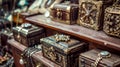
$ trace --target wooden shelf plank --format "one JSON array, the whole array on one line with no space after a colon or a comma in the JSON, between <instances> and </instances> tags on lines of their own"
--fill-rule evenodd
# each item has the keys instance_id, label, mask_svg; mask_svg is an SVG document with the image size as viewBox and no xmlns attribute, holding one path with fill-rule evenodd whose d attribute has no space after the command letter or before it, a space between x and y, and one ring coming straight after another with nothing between
<instances>
[{"instance_id":1,"label":"wooden shelf plank","mask_svg":"<svg viewBox=\"0 0 120 67\"><path fill-rule=\"evenodd\" d=\"M105 45L103 46L109 47L116 50L120 51L120 39L119 38L111 37L107 35L102 31L97 31L90 29L77 25L68 25L52 21L50 18L47 18L42 15L38 15L34 16L26 18L26 22L27 21L33 24L41 26L46 28L51 29L64 33L77 37L78 37L84 40L91 42L96 43L100 45Z\"/></svg>"},{"instance_id":2,"label":"wooden shelf plank","mask_svg":"<svg viewBox=\"0 0 120 67\"><path fill-rule=\"evenodd\" d=\"M60 66L54 63L42 56L42 52L40 51L38 52L37 52L31 56L36 60L39 61L49 67L60 67ZM20 50L20 51L24 51L27 47L26 47L13 39L9 40L8 39L8 44L9 44L14 47Z\"/></svg>"}]
</instances>

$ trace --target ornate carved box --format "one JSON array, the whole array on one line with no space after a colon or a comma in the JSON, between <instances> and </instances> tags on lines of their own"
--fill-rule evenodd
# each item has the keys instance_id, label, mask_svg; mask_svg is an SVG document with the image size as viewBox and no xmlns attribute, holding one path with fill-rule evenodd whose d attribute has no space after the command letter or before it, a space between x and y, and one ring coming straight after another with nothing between
<instances>
[{"instance_id":1,"label":"ornate carved box","mask_svg":"<svg viewBox=\"0 0 120 67\"><path fill-rule=\"evenodd\" d=\"M109 34L107 35L115 36L120 38L120 5L116 5L106 8L105 12L104 25L103 29L105 33Z\"/></svg>"},{"instance_id":2,"label":"ornate carved box","mask_svg":"<svg viewBox=\"0 0 120 67\"><path fill-rule=\"evenodd\" d=\"M111 0L103 1L105 0L80 0L79 5L80 3L79 7L79 11L78 22L79 25L94 29L94 30L98 30L102 29L103 23L104 13L103 15L104 11L104 8L109 5L111 5L113 1Z\"/></svg>"},{"instance_id":3,"label":"ornate carved box","mask_svg":"<svg viewBox=\"0 0 120 67\"><path fill-rule=\"evenodd\" d=\"M13 26L13 31L14 39L22 44L26 46L31 46L36 45L40 43L39 39L45 36L45 33L43 28L39 27L36 26L28 23L25 23L20 26L14 27Z\"/></svg>"},{"instance_id":4,"label":"ornate carved box","mask_svg":"<svg viewBox=\"0 0 120 67\"><path fill-rule=\"evenodd\" d=\"M76 40L76 39L69 38L69 36L57 34L56 35L41 39L42 44L42 48L43 56L57 64L63 67L78 67L78 57L80 53L86 51L88 47L88 44L84 42Z\"/></svg>"},{"instance_id":5,"label":"ornate carved box","mask_svg":"<svg viewBox=\"0 0 120 67\"><path fill-rule=\"evenodd\" d=\"M103 51L98 49L95 49L88 51L84 53L81 53L79 57L79 67L120 67L120 56L113 54L107 51Z\"/></svg>"},{"instance_id":6,"label":"ornate carved box","mask_svg":"<svg viewBox=\"0 0 120 67\"><path fill-rule=\"evenodd\" d=\"M54 22L55 21L67 24L75 24L77 20L78 16L78 6L75 4L55 4L51 9L50 15L51 13L51 18Z\"/></svg>"}]
</instances>

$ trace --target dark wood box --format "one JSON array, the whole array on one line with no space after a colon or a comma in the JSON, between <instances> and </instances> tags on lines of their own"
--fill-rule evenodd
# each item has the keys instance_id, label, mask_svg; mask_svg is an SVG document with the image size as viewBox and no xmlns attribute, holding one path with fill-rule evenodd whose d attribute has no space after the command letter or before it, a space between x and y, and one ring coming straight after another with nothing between
<instances>
[{"instance_id":1,"label":"dark wood box","mask_svg":"<svg viewBox=\"0 0 120 67\"><path fill-rule=\"evenodd\" d=\"M42 47L43 56L57 64L63 67L78 67L78 57L80 53L86 51L88 48L88 44L84 42L76 40L77 39L70 39L70 40L66 42L58 41L56 40L56 36L58 36L58 38L63 36L65 35L60 35L56 34L56 35L41 39Z\"/></svg>"},{"instance_id":2,"label":"dark wood box","mask_svg":"<svg viewBox=\"0 0 120 67\"><path fill-rule=\"evenodd\" d=\"M67 24L75 24L77 22L78 14L78 5L74 4L55 4L51 9L50 15L51 13L51 18L54 22L55 21Z\"/></svg>"},{"instance_id":3,"label":"dark wood box","mask_svg":"<svg viewBox=\"0 0 120 67\"><path fill-rule=\"evenodd\" d=\"M102 50L97 49L93 49L93 50L88 51L84 53L81 53L79 57L79 67L94 67L94 64L96 60L97 60L99 56L98 55ZM98 63L97 67L120 67L120 56L116 55L111 53L111 56L107 58L102 58ZM95 65L95 67L96 67L96 66Z\"/></svg>"},{"instance_id":4,"label":"dark wood box","mask_svg":"<svg viewBox=\"0 0 120 67\"><path fill-rule=\"evenodd\" d=\"M82 26L94 29L95 30L101 30L103 28L104 14L103 14L106 7L112 4L114 2L111 0L106 0L108 1L102 0L80 0L79 3L80 3L79 7L79 11L78 22L77 23Z\"/></svg>"},{"instance_id":5,"label":"dark wood box","mask_svg":"<svg viewBox=\"0 0 120 67\"><path fill-rule=\"evenodd\" d=\"M7 30L4 30L0 32L0 40L1 44L0 42L1 46L6 46L7 45L8 47L7 42L8 40L13 38L13 36L12 32ZM9 51L10 51L10 50L9 49Z\"/></svg>"},{"instance_id":6,"label":"dark wood box","mask_svg":"<svg viewBox=\"0 0 120 67\"><path fill-rule=\"evenodd\" d=\"M13 28L13 35L15 40L21 43L26 46L33 46L39 44L40 44L40 43L39 39L45 37L45 33L44 28L35 26L36 25L32 25L28 23L25 23L20 26L14 27ZM30 28L29 26L25 28L26 27L22 27L22 25L27 25L25 26L30 25Z\"/></svg>"},{"instance_id":7,"label":"dark wood box","mask_svg":"<svg viewBox=\"0 0 120 67\"><path fill-rule=\"evenodd\" d=\"M103 29L106 34L107 32L107 34L112 36L119 37L120 39L120 8L119 10L120 6L120 5L117 5L116 3L116 5L106 8L105 11L104 26Z\"/></svg>"}]
</instances>

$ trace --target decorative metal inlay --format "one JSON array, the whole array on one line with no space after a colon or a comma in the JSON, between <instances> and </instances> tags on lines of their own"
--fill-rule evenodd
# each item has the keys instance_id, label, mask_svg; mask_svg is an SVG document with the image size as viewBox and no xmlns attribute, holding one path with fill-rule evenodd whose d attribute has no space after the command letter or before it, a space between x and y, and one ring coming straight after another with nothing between
<instances>
[{"instance_id":1,"label":"decorative metal inlay","mask_svg":"<svg viewBox=\"0 0 120 67\"><path fill-rule=\"evenodd\" d=\"M62 41L64 41L65 42L70 40L70 37L66 35L62 35L56 34L54 37L57 42Z\"/></svg>"},{"instance_id":2,"label":"decorative metal inlay","mask_svg":"<svg viewBox=\"0 0 120 67\"><path fill-rule=\"evenodd\" d=\"M98 10L96 9L98 8L95 4L87 2L83 2L81 5L80 12L80 20L86 23L93 24L98 20L94 19L97 17Z\"/></svg>"},{"instance_id":3,"label":"decorative metal inlay","mask_svg":"<svg viewBox=\"0 0 120 67\"><path fill-rule=\"evenodd\" d=\"M117 12L120 10L120 8L118 10L118 8L119 6L115 6L117 7L108 7L105 11L105 15L104 24L104 28L103 28L105 32L111 35L117 36L120 37L120 13Z\"/></svg>"},{"instance_id":4,"label":"decorative metal inlay","mask_svg":"<svg viewBox=\"0 0 120 67\"><path fill-rule=\"evenodd\" d=\"M94 63L93 62L94 65L92 66L97 67L98 63L104 58L110 58L111 57L111 53L110 53L107 51L101 51L98 55L98 57Z\"/></svg>"},{"instance_id":5,"label":"decorative metal inlay","mask_svg":"<svg viewBox=\"0 0 120 67\"><path fill-rule=\"evenodd\" d=\"M86 0L81 0L79 11L79 17L78 24L82 25L83 26L91 28L97 30L99 30L101 25L99 24L101 24L100 19L102 15L101 16L102 9L102 5L103 5L102 1Z\"/></svg>"},{"instance_id":6,"label":"decorative metal inlay","mask_svg":"<svg viewBox=\"0 0 120 67\"><path fill-rule=\"evenodd\" d=\"M55 49L53 48L55 47L50 46L52 47L47 47L43 46L43 53L46 57L55 62L58 64L62 65L63 64L62 60L63 62L63 56L61 54L57 53Z\"/></svg>"}]
</instances>

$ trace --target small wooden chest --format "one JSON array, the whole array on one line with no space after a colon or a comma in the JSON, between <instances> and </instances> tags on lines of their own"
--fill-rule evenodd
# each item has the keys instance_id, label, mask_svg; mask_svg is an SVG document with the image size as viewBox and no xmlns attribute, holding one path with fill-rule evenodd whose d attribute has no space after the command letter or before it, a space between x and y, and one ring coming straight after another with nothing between
<instances>
[{"instance_id":1,"label":"small wooden chest","mask_svg":"<svg viewBox=\"0 0 120 67\"><path fill-rule=\"evenodd\" d=\"M79 67L120 67L120 56L111 53L110 54L108 54L109 52L106 51L103 51L98 49L94 49L84 53L81 53L79 57ZM101 53L103 56L101 59L99 59ZM106 55L106 57L104 55ZM97 64L96 63L97 62ZM104 52L104 53L103 52ZM108 54L108 55L107 55Z\"/></svg>"},{"instance_id":2,"label":"small wooden chest","mask_svg":"<svg viewBox=\"0 0 120 67\"><path fill-rule=\"evenodd\" d=\"M50 15L51 13L51 18L54 22L55 21L67 24L75 24L77 22L78 14L78 5L74 4L55 4L51 9Z\"/></svg>"},{"instance_id":3,"label":"small wooden chest","mask_svg":"<svg viewBox=\"0 0 120 67\"><path fill-rule=\"evenodd\" d=\"M78 55L82 52L86 51L88 48L88 44L84 42L76 40L77 39L69 39L69 37L65 35L61 35L57 34L56 35L45 38L42 38L41 40L42 44L42 48L43 56L47 58L57 64L63 67L78 67Z\"/></svg>"},{"instance_id":4,"label":"small wooden chest","mask_svg":"<svg viewBox=\"0 0 120 67\"><path fill-rule=\"evenodd\" d=\"M20 26L14 27L13 28L13 35L16 41L20 42L21 43L26 46L31 46L36 45L40 43L39 39L43 37L45 37L45 32L43 28L39 27L36 26L28 23L25 23Z\"/></svg>"},{"instance_id":5,"label":"small wooden chest","mask_svg":"<svg viewBox=\"0 0 120 67\"><path fill-rule=\"evenodd\" d=\"M115 36L120 38L120 5L116 4L117 5L114 4L113 6L106 8L105 12L104 25L103 29L105 33L109 34L107 35Z\"/></svg>"}]
</instances>

